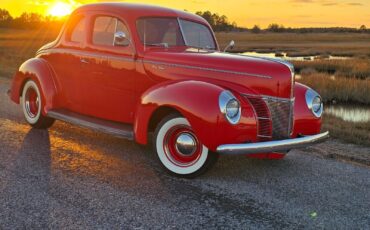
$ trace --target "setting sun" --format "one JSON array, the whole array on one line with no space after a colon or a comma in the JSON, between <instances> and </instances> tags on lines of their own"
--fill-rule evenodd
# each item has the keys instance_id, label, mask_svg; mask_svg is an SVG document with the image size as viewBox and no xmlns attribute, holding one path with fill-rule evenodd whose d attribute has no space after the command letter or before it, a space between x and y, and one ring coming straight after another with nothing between
<instances>
[{"instance_id":1,"label":"setting sun","mask_svg":"<svg viewBox=\"0 0 370 230\"><path fill-rule=\"evenodd\" d=\"M72 6L70 4L62 2L58 2L53 5L52 5L48 11L48 12L50 15L60 17L65 16L71 13L72 11Z\"/></svg>"}]
</instances>

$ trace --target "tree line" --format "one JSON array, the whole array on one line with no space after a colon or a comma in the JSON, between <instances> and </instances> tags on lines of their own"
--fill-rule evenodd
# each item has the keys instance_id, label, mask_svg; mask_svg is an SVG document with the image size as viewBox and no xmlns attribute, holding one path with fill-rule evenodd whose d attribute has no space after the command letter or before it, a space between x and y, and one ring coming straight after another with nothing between
<instances>
[{"instance_id":1,"label":"tree line","mask_svg":"<svg viewBox=\"0 0 370 230\"><path fill-rule=\"evenodd\" d=\"M370 29L367 29L365 24L358 28L337 27L323 28L297 28L285 27L282 25L275 23L270 24L268 27L263 29L257 25L250 28L239 27L235 22L230 22L227 16L207 11L199 11L195 13L204 18L210 24L214 31L219 32L246 31L257 33L269 32L280 33L288 32L293 33L323 33L327 32L338 33L348 32L353 33L370 33ZM34 29L38 28L49 27L59 29L65 21L66 17L60 18L50 16L46 16L36 13L29 13L25 12L18 17L14 17L5 9L0 9L0 27L3 28Z\"/></svg>"},{"instance_id":2,"label":"tree line","mask_svg":"<svg viewBox=\"0 0 370 230\"><path fill-rule=\"evenodd\" d=\"M250 29L246 29L253 33L269 32L282 33L329 33L327 32L334 33L370 33L370 29L367 29L365 25L361 25L359 28L341 27L306 27L297 28L285 27L276 23L271 23L266 29L262 29L257 25L254 26Z\"/></svg>"},{"instance_id":3,"label":"tree line","mask_svg":"<svg viewBox=\"0 0 370 230\"><path fill-rule=\"evenodd\" d=\"M3 28L29 29L35 29L42 28L46 27L59 28L64 24L65 18L60 18L49 16L44 16L40 14L36 13L29 13L25 12L21 14L21 15L17 17L13 17L8 11L4 9L0 9L0 27Z\"/></svg>"}]
</instances>

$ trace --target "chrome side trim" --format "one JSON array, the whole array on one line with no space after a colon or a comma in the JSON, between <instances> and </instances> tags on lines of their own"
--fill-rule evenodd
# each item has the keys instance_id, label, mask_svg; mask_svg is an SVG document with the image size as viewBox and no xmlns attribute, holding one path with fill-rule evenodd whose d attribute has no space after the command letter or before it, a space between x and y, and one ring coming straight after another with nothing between
<instances>
[{"instance_id":1,"label":"chrome side trim","mask_svg":"<svg viewBox=\"0 0 370 230\"><path fill-rule=\"evenodd\" d=\"M292 102L296 99L294 97L292 98L285 98L272 96L266 95L259 95L253 94L244 93L240 94L243 96L247 96L260 98L264 99L277 100L283 102Z\"/></svg>"},{"instance_id":2,"label":"chrome side trim","mask_svg":"<svg viewBox=\"0 0 370 230\"><path fill-rule=\"evenodd\" d=\"M280 58L263 57L261 56L246 55L242 54L228 53L231 55L246 57L248 57L260 59L266 60L274 62L279 63L288 67L292 74L293 76L294 74L294 68L293 64L292 64L288 61L284 60Z\"/></svg>"},{"instance_id":3,"label":"chrome side trim","mask_svg":"<svg viewBox=\"0 0 370 230\"><path fill-rule=\"evenodd\" d=\"M98 131L116 136L122 138L130 140L134 140L134 134L132 126L115 122L108 121L79 114L65 110L52 110L47 113L47 116L55 119L64 121L73 124L83 127L93 129Z\"/></svg>"},{"instance_id":4,"label":"chrome side trim","mask_svg":"<svg viewBox=\"0 0 370 230\"><path fill-rule=\"evenodd\" d=\"M271 76L255 74L250 73L233 71L218 69L203 67L196 66L192 66L180 64L170 63L157 61L147 60L143 60L144 63L160 65L165 65L171 67L184 68L189 69L193 69L205 71L210 71L215 72L232 74L237 75L241 75L253 77L263 78L268 79L272 79L272 77Z\"/></svg>"},{"instance_id":5,"label":"chrome side trim","mask_svg":"<svg viewBox=\"0 0 370 230\"><path fill-rule=\"evenodd\" d=\"M290 150L296 148L301 148L305 147L325 141L329 136L329 132L325 132L320 134L308 136L301 137L292 139L288 139L275 141L271 141L254 143L236 144L227 144L218 146L216 151L221 154L227 154L231 155L244 154L265 153L272 152L278 152Z\"/></svg>"},{"instance_id":6,"label":"chrome side trim","mask_svg":"<svg viewBox=\"0 0 370 230\"><path fill-rule=\"evenodd\" d=\"M271 118L267 117L257 117L257 119L264 120L273 120Z\"/></svg>"},{"instance_id":7,"label":"chrome side trim","mask_svg":"<svg viewBox=\"0 0 370 230\"><path fill-rule=\"evenodd\" d=\"M94 54L93 52L89 51L81 51L68 48L54 48L52 49L44 50L37 53L37 56L45 54L54 53L59 53L63 52L73 54L82 56L86 56L100 58L105 58L113 60L124 61L129 62L133 62L137 61L133 58L123 57L119 55L121 54Z\"/></svg>"},{"instance_id":8,"label":"chrome side trim","mask_svg":"<svg viewBox=\"0 0 370 230\"><path fill-rule=\"evenodd\" d=\"M291 75L291 97L295 96L294 95L295 73L294 65L288 61L285 60L280 58L261 57L259 57L250 55L234 54L229 54L231 55L242 56L246 57L259 58L261 59L270 61L282 64L289 68Z\"/></svg>"}]
</instances>

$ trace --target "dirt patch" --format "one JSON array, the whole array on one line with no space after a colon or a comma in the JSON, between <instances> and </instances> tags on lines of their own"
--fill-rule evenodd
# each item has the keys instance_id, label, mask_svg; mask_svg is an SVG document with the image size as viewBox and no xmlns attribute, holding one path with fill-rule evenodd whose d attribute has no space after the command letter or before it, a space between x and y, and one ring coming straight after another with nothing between
<instances>
[{"instance_id":1,"label":"dirt patch","mask_svg":"<svg viewBox=\"0 0 370 230\"><path fill-rule=\"evenodd\" d=\"M331 139L326 142L303 149L302 153L303 152L310 154L317 154L322 156L325 158L329 158L358 163L363 165L370 166L370 147L346 143L344 143L336 139Z\"/></svg>"}]
</instances>

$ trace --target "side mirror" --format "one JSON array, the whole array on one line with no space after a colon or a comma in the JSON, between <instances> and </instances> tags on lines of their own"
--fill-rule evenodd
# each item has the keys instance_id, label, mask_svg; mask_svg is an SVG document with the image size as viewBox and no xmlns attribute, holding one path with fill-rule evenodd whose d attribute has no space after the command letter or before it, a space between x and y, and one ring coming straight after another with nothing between
<instances>
[{"instance_id":1,"label":"side mirror","mask_svg":"<svg viewBox=\"0 0 370 230\"><path fill-rule=\"evenodd\" d=\"M224 52L225 52L229 49L233 49L235 45L235 44L234 40L231 40L227 46L225 47Z\"/></svg>"},{"instance_id":2,"label":"side mirror","mask_svg":"<svg viewBox=\"0 0 370 230\"><path fill-rule=\"evenodd\" d=\"M128 39L126 34L125 33L121 31L117 31L114 35L114 44L112 45L117 46L128 46L130 44L130 40Z\"/></svg>"}]
</instances>

